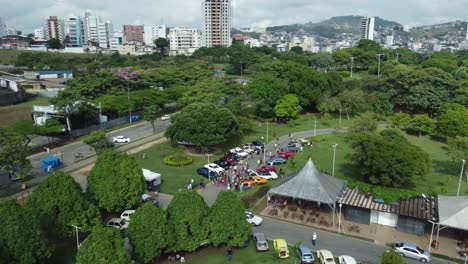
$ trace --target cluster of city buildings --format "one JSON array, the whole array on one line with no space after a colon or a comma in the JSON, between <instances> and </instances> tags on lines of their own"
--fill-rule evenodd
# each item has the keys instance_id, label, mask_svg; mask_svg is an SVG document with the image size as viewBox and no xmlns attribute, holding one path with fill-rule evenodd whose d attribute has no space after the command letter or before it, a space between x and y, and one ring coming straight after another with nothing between
<instances>
[{"instance_id":1,"label":"cluster of city buildings","mask_svg":"<svg viewBox=\"0 0 468 264\"><path fill-rule=\"evenodd\" d=\"M190 55L200 47L225 46L230 46L233 41L241 42L252 47L266 46L275 48L280 52L288 51L294 47L301 47L303 51L312 53L325 52L330 53L337 50L354 46L362 39L374 40L385 48L394 49L401 47L406 47L421 53L449 49L453 50L468 49L468 27L464 38L449 37L445 39L435 38L421 38L417 39L410 37L409 26L404 26L399 29L388 27L376 27L375 17L363 17L360 26L360 34L340 33L331 38L305 33L304 29L294 32L267 32L265 27L254 26L250 28L241 28L239 34L231 35L232 21L232 0L204 0L201 5L202 30L185 25L169 28L161 22L161 25L124 25L120 28L115 28L111 20L97 16L87 11L83 16L73 14L64 19L51 15L45 22L45 26L37 28L29 38L22 36L20 32L8 27L0 20L0 47L12 47L24 49L48 50L48 39L58 39L63 46L62 52L103 52L136 55L151 53L155 51L155 40L159 38L167 39L169 45L168 49L169 55Z\"/></svg>"}]
</instances>

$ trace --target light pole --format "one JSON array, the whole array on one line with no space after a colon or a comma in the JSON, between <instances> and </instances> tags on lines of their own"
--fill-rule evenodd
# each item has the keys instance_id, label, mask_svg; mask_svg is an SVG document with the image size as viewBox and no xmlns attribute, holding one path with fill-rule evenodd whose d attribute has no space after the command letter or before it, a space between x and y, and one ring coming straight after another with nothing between
<instances>
[{"instance_id":1,"label":"light pole","mask_svg":"<svg viewBox=\"0 0 468 264\"><path fill-rule=\"evenodd\" d=\"M382 54L377 54L378 58L378 77L380 77L380 63Z\"/></svg>"},{"instance_id":2,"label":"light pole","mask_svg":"<svg viewBox=\"0 0 468 264\"><path fill-rule=\"evenodd\" d=\"M206 155L208 160L208 164L210 164L210 158L211 154L207 154L209 153L205 154Z\"/></svg>"},{"instance_id":3,"label":"light pole","mask_svg":"<svg viewBox=\"0 0 468 264\"><path fill-rule=\"evenodd\" d=\"M75 228L76 232L76 238L77 246L77 250L79 250L80 246L78 234L78 230L81 230L81 227L74 225L70 225Z\"/></svg>"},{"instance_id":4,"label":"light pole","mask_svg":"<svg viewBox=\"0 0 468 264\"><path fill-rule=\"evenodd\" d=\"M314 136L316 136L316 130L317 122L316 117L314 117Z\"/></svg>"},{"instance_id":5,"label":"light pole","mask_svg":"<svg viewBox=\"0 0 468 264\"><path fill-rule=\"evenodd\" d=\"M341 130L342 127L342 110L340 107L339 112L339 126Z\"/></svg>"},{"instance_id":6,"label":"light pole","mask_svg":"<svg viewBox=\"0 0 468 264\"><path fill-rule=\"evenodd\" d=\"M397 57L397 62L399 62L399 57L400 53L396 53Z\"/></svg>"},{"instance_id":7,"label":"light pole","mask_svg":"<svg viewBox=\"0 0 468 264\"><path fill-rule=\"evenodd\" d=\"M457 196L459 196L459 195L461 184L462 177L464 169L465 160L462 160L462 164L461 169L459 181L457 193Z\"/></svg>"},{"instance_id":8,"label":"light pole","mask_svg":"<svg viewBox=\"0 0 468 264\"><path fill-rule=\"evenodd\" d=\"M127 77L127 94L128 98L129 116L129 120L131 124L132 122L131 106L130 101L130 95L129 91L130 93L129 81Z\"/></svg>"},{"instance_id":9,"label":"light pole","mask_svg":"<svg viewBox=\"0 0 468 264\"><path fill-rule=\"evenodd\" d=\"M336 150L336 148L338 145L339 144L335 144L331 147L333 147L333 158L332 171L332 175L334 178L335 166Z\"/></svg>"},{"instance_id":10,"label":"light pole","mask_svg":"<svg viewBox=\"0 0 468 264\"><path fill-rule=\"evenodd\" d=\"M354 58L356 57L351 57L351 62L350 73L350 77L353 77L353 70Z\"/></svg>"},{"instance_id":11,"label":"light pole","mask_svg":"<svg viewBox=\"0 0 468 264\"><path fill-rule=\"evenodd\" d=\"M338 223L339 224L338 227L338 233L340 233L342 229L341 227L342 225L341 221L342 209L342 197L337 197L339 200L339 208Z\"/></svg>"}]
</instances>

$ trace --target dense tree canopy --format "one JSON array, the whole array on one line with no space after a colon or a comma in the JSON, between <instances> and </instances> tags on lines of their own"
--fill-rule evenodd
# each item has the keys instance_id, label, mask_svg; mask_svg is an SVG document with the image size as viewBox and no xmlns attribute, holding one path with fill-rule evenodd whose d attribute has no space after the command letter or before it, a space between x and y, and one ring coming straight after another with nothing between
<instances>
[{"instance_id":1,"label":"dense tree canopy","mask_svg":"<svg viewBox=\"0 0 468 264\"><path fill-rule=\"evenodd\" d=\"M151 203L146 203L146 204L136 210L136 211L132 216L126 233L137 257L144 262L147 263L162 255L165 249L174 242L174 235L171 224L168 221L167 213L161 208L157 208Z\"/></svg>"},{"instance_id":2,"label":"dense tree canopy","mask_svg":"<svg viewBox=\"0 0 468 264\"><path fill-rule=\"evenodd\" d=\"M61 172L57 172L49 176L43 181L39 185L28 198L28 207L33 216L39 220L44 228L46 230L52 234L62 237L73 236L76 232L70 225L76 225L81 227L84 232L90 231L92 226L101 225L100 213L98 209L84 198L82 190L78 183L68 174Z\"/></svg>"},{"instance_id":3,"label":"dense tree canopy","mask_svg":"<svg viewBox=\"0 0 468 264\"><path fill-rule=\"evenodd\" d=\"M87 191L97 203L98 207L110 211L118 211L130 208L137 204L140 200L144 190L145 186L142 170L136 161L134 157L126 154L119 154L112 150L106 150L100 154L94 166L88 176L88 187Z\"/></svg>"},{"instance_id":4,"label":"dense tree canopy","mask_svg":"<svg viewBox=\"0 0 468 264\"><path fill-rule=\"evenodd\" d=\"M242 202L234 192L230 191L223 191L218 195L217 199L211 208L209 215L206 220L206 224L209 230L209 240L216 246L221 244L225 244L229 246L242 246L248 239L249 235L251 232L251 225L246 220L245 214Z\"/></svg>"},{"instance_id":5,"label":"dense tree canopy","mask_svg":"<svg viewBox=\"0 0 468 264\"><path fill-rule=\"evenodd\" d=\"M274 107L274 111L276 116L282 118L293 118L299 115L302 110L302 108L299 103L299 101L296 95L292 94L287 94L277 102L276 106Z\"/></svg>"},{"instance_id":6,"label":"dense tree canopy","mask_svg":"<svg viewBox=\"0 0 468 264\"><path fill-rule=\"evenodd\" d=\"M106 227L94 227L89 235L81 244L80 249L77 254L76 261L77 264L102 264L106 263L119 264L127 264L131 263L130 258L124 247L124 241L121 237L118 229Z\"/></svg>"},{"instance_id":7,"label":"dense tree canopy","mask_svg":"<svg viewBox=\"0 0 468 264\"><path fill-rule=\"evenodd\" d=\"M194 103L184 108L182 111L171 117L172 124L167 128L165 135L173 141L177 142L181 141L188 142L198 145L203 149L206 149L214 145L222 144L234 136L239 135L239 124L235 116L227 109L215 104L207 103Z\"/></svg>"},{"instance_id":8,"label":"dense tree canopy","mask_svg":"<svg viewBox=\"0 0 468 264\"><path fill-rule=\"evenodd\" d=\"M2 215L2 223L0 226L0 258L2 263L18 263L22 264L39 263L50 257L50 250L48 246L42 230L37 218L31 216L29 212L24 208L18 205L15 200L0 198L0 215Z\"/></svg>"},{"instance_id":9,"label":"dense tree canopy","mask_svg":"<svg viewBox=\"0 0 468 264\"><path fill-rule=\"evenodd\" d=\"M201 242L207 239L209 226L214 223L206 224L205 219L208 215L208 208L202 196L200 196L197 192L183 191L184 192L177 193L170 203L167 209L168 217L169 215L168 222L173 225L174 239L172 244L169 248L169 251L177 252L178 251L193 251L199 247Z\"/></svg>"},{"instance_id":10,"label":"dense tree canopy","mask_svg":"<svg viewBox=\"0 0 468 264\"><path fill-rule=\"evenodd\" d=\"M460 136L468 137L468 109L461 105L457 104L445 104L440 110L437 116L438 124L436 133L446 138Z\"/></svg>"},{"instance_id":11,"label":"dense tree canopy","mask_svg":"<svg viewBox=\"0 0 468 264\"><path fill-rule=\"evenodd\" d=\"M19 133L12 129L6 128L0 128L0 145L2 146L0 149L0 168L4 168L9 170L15 166L20 165L21 167L21 171L17 173L20 177L24 177L30 171L31 167L30 161L26 158L28 154L27 149L25 145L27 141L25 136Z\"/></svg>"}]
</instances>

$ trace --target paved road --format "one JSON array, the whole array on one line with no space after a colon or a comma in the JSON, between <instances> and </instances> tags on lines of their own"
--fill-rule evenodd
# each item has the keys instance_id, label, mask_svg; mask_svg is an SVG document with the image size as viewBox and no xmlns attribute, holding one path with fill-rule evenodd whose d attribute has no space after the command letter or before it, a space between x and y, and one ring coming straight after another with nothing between
<instances>
[{"instance_id":1,"label":"paved road","mask_svg":"<svg viewBox=\"0 0 468 264\"><path fill-rule=\"evenodd\" d=\"M254 232L264 232L268 239L283 238L290 244L295 244L301 241L309 246L314 251L321 249L329 249L335 256L344 255L349 255L354 257L359 262L376 263L374 264L380 263L381 257L388 248L373 243L333 233L323 231L300 225L264 217L264 220L261 226L252 228ZM439 259L433 259L430 263L437 264L453 263L448 261ZM311 237L315 231L317 234L317 243L315 247L312 246L311 241ZM409 262L415 264L420 262L409 259L405 259Z\"/></svg>"}]
</instances>

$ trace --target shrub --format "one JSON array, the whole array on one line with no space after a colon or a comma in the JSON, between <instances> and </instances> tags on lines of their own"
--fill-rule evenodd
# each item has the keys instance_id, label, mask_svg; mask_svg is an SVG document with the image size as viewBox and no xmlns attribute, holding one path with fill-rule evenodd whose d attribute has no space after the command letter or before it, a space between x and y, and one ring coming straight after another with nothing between
<instances>
[{"instance_id":1,"label":"shrub","mask_svg":"<svg viewBox=\"0 0 468 264\"><path fill-rule=\"evenodd\" d=\"M312 142L320 142L328 140L329 136L327 135L317 135L319 136L315 136L311 138Z\"/></svg>"},{"instance_id":2,"label":"shrub","mask_svg":"<svg viewBox=\"0 0 468 264\"><path fill-rule=\"evenodd\" d=\"M164 158L163 161L166 165L172 166L176 166L176 167L180 166L184 166L192 163L193 162L193 158L189 156L183 154L177 153L178 154L169 155Z\"/></svg>"},{"instance_id":3,"label":"shrub","mask_svg":"<svg viewBox=\"0 0 468 264\"><path fill-rule=\"evenodd\" d=\"M297 119L296 119L289 121L288 124L289 127L295 127L301 124L301 122Z\"/></svg>"}]
</instances>

